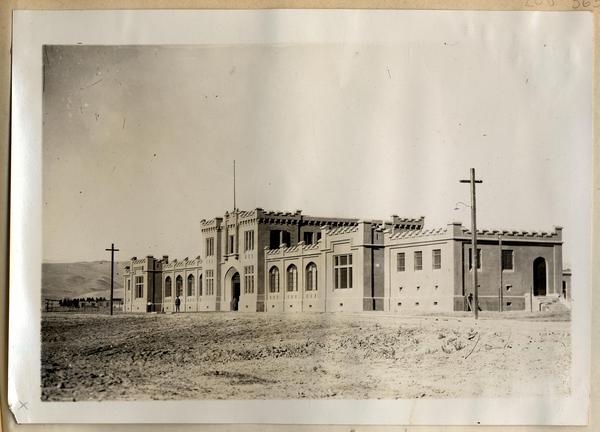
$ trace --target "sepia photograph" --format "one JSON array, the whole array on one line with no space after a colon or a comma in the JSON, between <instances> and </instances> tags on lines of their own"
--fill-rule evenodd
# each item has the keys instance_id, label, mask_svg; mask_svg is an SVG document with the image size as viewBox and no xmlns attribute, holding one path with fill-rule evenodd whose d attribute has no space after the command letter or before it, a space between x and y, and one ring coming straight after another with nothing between
<instances>
[{"instance_id":1,"label":"sepia photograph","mask_svg":"<svg viewBox=\"0 0 600 432\"><path fill-rule=\"evenodd\" d=\"M112 38L68 42L52 37L39 46L40 84L38 163L39 246L28 264L39 277L34 306L39 312L39 368L28 372L40 377L36 403L50 410L53 402L243 401L404 401L499 400L509 403L587 399L585 372L575 372L587 347L591 189L592 98L591 19L581 13L345 11L288 13L245 17L264 38L156 39L138 43ZM230 15L205 12L185 19L199 24L228 23ZM334 21L341 27L332 33L297 29L310 22L322 30ZM487 423L513 423L506 418Z\"/></svg>"}]
</instances>

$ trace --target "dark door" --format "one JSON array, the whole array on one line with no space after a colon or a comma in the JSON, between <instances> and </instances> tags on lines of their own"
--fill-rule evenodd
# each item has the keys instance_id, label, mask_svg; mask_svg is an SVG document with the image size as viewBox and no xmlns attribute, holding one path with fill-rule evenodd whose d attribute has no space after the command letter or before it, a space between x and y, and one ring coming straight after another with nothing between
<instances>
[{"instance_id":1,"label":"dark door","mask_svg":"<svg viewBox=\"0 0 600 432\"><path fill-rule=\"evenodd\" d=\"M540 258L535 259L533 265L533 290L535 296L545 296L547 292L547 287L546 262L544 258L538 257Z\"/></svg>"},{"instance_id":2,"label":"dark door","mask_svg":"<svg viewBox=\"0 0 600 432\"><path fill-rule=\"evenodd\" d=\"M239 308L240 290L240 277L239 273L235 273L232 278L232 310L236 312Z\"/></svg>"}]
</instances>

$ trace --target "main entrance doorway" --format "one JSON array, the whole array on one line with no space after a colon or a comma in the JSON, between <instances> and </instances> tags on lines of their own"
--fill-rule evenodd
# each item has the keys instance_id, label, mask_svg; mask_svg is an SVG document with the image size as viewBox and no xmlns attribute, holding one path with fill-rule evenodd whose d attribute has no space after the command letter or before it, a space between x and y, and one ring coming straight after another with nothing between
<instances>
[{"instance_id":1,"label":"main entrance doorway","mask_svg":"<svg viewBox=\"0 0 600 432\"><path fill-rule=\"evenodd\" d=\"M240 275L237 271L232 277L231 283L232 291L231 310L236 312L239 308L240 292Z\"/></svg>"},{"instance_id":2,"label":"main entrance doorway","mask_svg":"<svg viewBox=\"0 0 600 432\"><path fill-rule=\"evenodd\" d=\"M547 280L546 261L543 257L539 257L534 260L533 265L533 292L534 296L545 296L547 293Z\"/></svg>"}]
</instances>

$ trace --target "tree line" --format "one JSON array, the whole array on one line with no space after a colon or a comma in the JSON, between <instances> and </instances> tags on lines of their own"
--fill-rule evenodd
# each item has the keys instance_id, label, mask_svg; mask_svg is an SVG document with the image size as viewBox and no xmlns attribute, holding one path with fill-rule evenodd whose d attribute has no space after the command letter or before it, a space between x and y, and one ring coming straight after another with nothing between
<instances>
[{"instance_id":1,"label":"tree line","mask_svg":"<svg viewBox=\"0 0 600 432\"><path fill-rule=\"evenodd\" d=\"M64 307L68 307L79 308L81 304L85 302L92 303L96 303L106 301L108 300L104 297L89 297L85 298L75 298L74 299L68 298L64 298L59 300L59 306Z\"/></svg>"}]
</instances>

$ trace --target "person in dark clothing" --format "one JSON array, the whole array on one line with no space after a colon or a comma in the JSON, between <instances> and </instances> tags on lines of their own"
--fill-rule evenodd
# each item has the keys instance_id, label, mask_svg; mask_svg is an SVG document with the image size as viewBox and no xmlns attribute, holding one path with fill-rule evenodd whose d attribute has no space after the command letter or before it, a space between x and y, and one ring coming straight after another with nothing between
<instances>
[{"instance_id":1,"label":"person in dark clothing","mask_svg":"<svg viewBox=\"0 0 600 432\"><path fill-rule=\"evenodd\" d=\"M176 309L175 312L179 312L180 310L180 306L181 302L179 297L176 297L175 304Z\"/></svg>"}]
</instances>

